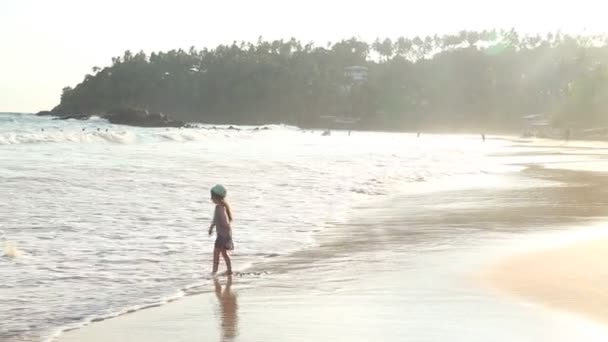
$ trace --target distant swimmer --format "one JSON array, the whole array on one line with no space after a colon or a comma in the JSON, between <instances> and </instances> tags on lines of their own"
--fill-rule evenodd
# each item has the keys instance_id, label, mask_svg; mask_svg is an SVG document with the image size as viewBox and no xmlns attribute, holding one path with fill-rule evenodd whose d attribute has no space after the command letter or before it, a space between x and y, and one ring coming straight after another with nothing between
<instances>
[{"instance_id":1,"label":"distant swimmer","mask_svg":"<svg viewBox=\"0 0 608 342\"><path fill-rule=\"evenodd\" d=\"M567 129L565 133L565 134L564 138L567 143L570 139L570 135L571 135L570 129Z\"/></svg>"},{"instance_id":2,"label":"distant swimmer","mask_svg":"<svg viewBox=\"0 0 608 342\"><path fill-rule=\"evenodd\" d=\"M211 200L216 206L214 212L213 220L208 231L209 235L212 235L214 227L216 228L216 238L214 246L212 274L216 274L219 266L219 256L222 255L227 268L226 275L232 275L232 268L230 256L228 255L228 251L233 250L234 246L232 238L231 221L232 223L232 213L230 207L225 199L227 194L227 191L224 186L217 184L211 190Z\"/></svg>"},{"instance_id":3,"label":"distant swimmer","mask_svg":"<svg viewBox=\"0 0 608 342\"><path fill-rule=\"evenodd\" d=\"M481 137L483 142L487 141L486 140L486 137L484 133L481 133Z\"/></svg>"},{"instance_id":4,"label":"distant swimmer","mask_svg":"<svg viewBox=\"0 0 608 342\"><path fill-rule=\"evenodd\" d=\"M83 133L86 129L87 128L82 128Z\"/></svg>"},{"instance_id":5,"label":"distant swimmer","mask_svg":"<svg viewBox=\"0 0 608 342\"><path fill-rule=\"evenodd\" d=\"M44 128L41 128L41 132L44 132L45 131Z\"/></svg>"},{"instance_id":6,"label":"distant swimmer","mask_svg":"<svg viewBox=\"0 0 608 342\"><path fill-rule=\"evenodd\" d=\"M100 130L100 128L97 128L98 133Z\"/></svg>"},{"instance_id":7,"label":"distant swimmer","mask_svg":"<svg viewBox=\"0 0 608 342\"><path fill-rule=\"evenodd\" d=\"M105 132L108 132L108 129L106 127Z\"/></svg>"}]
</instances>

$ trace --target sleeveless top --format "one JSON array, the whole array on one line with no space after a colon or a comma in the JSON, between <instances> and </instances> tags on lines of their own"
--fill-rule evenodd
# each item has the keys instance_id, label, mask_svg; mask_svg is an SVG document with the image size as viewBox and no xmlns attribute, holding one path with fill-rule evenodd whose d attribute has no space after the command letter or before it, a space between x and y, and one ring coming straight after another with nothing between
<instances>
[{"instance_id":1,"label":"sleeveless top","mask_svg":"<svg viewBox=\"0 0 608 342\"><path fill-rule=\"evenodd\" d=\"M231 228L229 220L227 215L226 208L222 205L216 205L214 215L213 221L216 227L216 233L218 237L231 238Z\"/></svg>"}]
</instances>

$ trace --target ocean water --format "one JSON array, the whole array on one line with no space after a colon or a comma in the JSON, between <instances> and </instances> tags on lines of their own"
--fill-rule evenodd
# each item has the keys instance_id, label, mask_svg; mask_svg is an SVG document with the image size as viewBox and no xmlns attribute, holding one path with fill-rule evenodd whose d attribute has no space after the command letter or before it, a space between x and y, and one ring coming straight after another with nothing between
<instances>
[{"instance_id":1,"label":"ocean water","mask_svg":"<svg viewBox=\"0 0 608 342\"><path fill-rule=\"evenodd\" d=\"M25 114L0 114L0 247L0 311L0 341L43 341L63 330L175 299L210 281L212 239L206 233L213 208L209 200L209 188L219 182L228 188L228 199L234 211L235 269L248 278L250 265L262 270L266 261L315 247L318 242L315 237L359 217L369 221L377 212L365 212L366 203L381 203L402 194L466 188L471 183L513 187L523 186L509 177L520 172L528 157L511 155L526 148L508 139L488 139L484 144L478 135L422 135L408 134L334 131L328 138L318 132L278 125L264 127L206 127L194 129L138 128L112 125L100 119L59 121ZM550 160L568 162L572 156L550 156ZM454 205L467 205L455 199Z\"/></svg>"}]
</instances>

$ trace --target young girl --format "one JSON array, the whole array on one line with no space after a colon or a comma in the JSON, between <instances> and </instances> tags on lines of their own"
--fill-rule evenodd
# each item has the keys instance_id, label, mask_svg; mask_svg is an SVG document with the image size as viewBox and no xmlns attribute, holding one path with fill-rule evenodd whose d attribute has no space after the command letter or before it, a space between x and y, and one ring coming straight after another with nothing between
<instances>
[{"instance_id":1,"label":"young girl","mask_svg":"<svg viewBox=\"0 0 608 342\"><path fill-rule=\"evenodd\" d=\"M211 235L215 226L216 230L216 237L213 255L213 268L212 273L216 274L219 264L219 256L221 252L225 262L227 270L226 275L232 275L231 260L228 254L228 251L233 249L232 233L231 229L232 215L229 205L226 203L225 198L227 194L227 190L221 185L216 185L211 190L211 199L216 205L213 220L209 228L209 235Z\"/></svg>"}]
</instances>

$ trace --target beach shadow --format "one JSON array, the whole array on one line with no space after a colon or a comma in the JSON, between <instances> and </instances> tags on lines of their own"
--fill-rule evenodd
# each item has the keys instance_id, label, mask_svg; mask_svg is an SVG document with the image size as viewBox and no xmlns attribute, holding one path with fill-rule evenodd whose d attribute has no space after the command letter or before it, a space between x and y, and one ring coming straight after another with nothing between
<instances>
[{"instance_id":1,"label":"beach shadow","mask_svg":"<svg viewBox=\"0 0 608 342\"><path fill-rule=\"evenodd\" d=\"M219 279L214 278L215 293L219 303L220 314L221 318L221 337L220 341L225 342L234 341L238 333L238 312L237 295L231 290L232 282L232 276L228 276L223 291Z\"/></svg>"}]
</instances>

